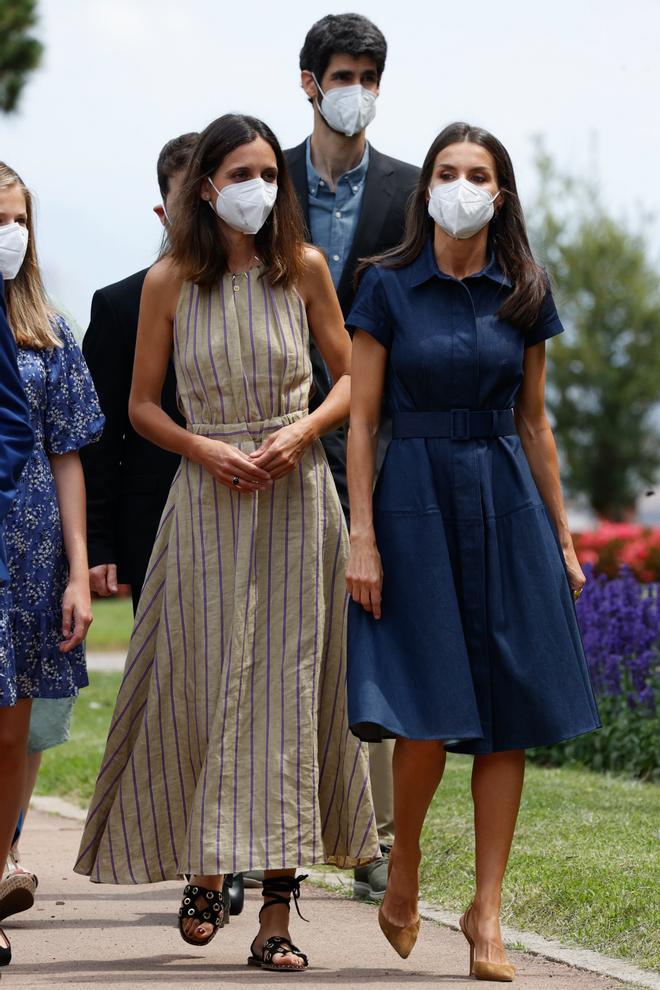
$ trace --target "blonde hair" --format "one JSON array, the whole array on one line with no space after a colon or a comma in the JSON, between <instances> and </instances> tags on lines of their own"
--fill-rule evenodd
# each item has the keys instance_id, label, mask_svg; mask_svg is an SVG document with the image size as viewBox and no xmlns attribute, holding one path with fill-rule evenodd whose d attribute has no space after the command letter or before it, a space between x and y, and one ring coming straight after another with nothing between
<instances>
[{"instance_id":1,"label":"blonde hair","mask_svg":"<svg viewBox=\"0 0 660 990\"><path fill-rule=\"evenodd\" d=\"M5 291L8 319L18 346L40 349L63 345L53 325L54 312L49 305L38 265L33 218L34 216L32 196L20 176L10 167L0 160L0 189L18 186L25 199L29 237L26 255L20 270L14 279L5 282Z\"/></svg>"}]
</instances>

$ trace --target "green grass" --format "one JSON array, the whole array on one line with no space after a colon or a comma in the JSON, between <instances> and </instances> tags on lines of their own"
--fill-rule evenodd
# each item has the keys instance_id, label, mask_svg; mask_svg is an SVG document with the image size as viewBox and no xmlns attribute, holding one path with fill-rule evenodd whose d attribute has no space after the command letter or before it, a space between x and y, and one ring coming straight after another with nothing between
<instances>
[{"instance_id":1,"label":"green grass","mask_svg":"<svg viewBox=\"0 0 660 990\"><path fill-rule=\"evenodd\" d=\"M505 924L629 959L646 968L660 964L658 893L660 870L657 839L660 822L660 789L656 786L571 768L549 769L528 765L522 808L505 883L503 917ZM425 898L448 909L465 909L473 889L473 851L472 806L469 787L470 760L450 755L444 779L434 801L423 834L422 890Z\"/></svg>"},{"instance_id":2,"label":"green grass","mask_svg":"<svg viewBox=\"0 0 660 990\"><path fill-rule=\"evenodd\" d=\"M93 603L94 620L90 628L87 640L87 648L91 651L109 651L127 649L133 626L133 614L131 598L95 599Z\"/></svg>"},{"instance_id":3,"label":"green grass","mask_svg":"<svg viewBox=\"0 0 660 990\"><path fill-rule=\"evenodd\" d=\"M503 916L508 925L631 960L640 966L651 967L659 965L657 894L660 866L657 852L660 817L660 787L571 768L550 769L529 765L520 819L506 880ZM469 789L470 759L450 755L444 779L432 806L423 835L422 897L446 909L462 910L471 898L473 878L472 808ZM91 796L121 675L91 672L91 686L82 692L74 708L71 743L45 753L37 792L60 795L85 806ZM102 603L108 610L119 603Z\"/></svg>"},{"instance_id":4,"label":"green grass","mask_svg":"<svg viewBox=\"0 0 660 990\"><path fill-rule=\"evenodd\" d=\"M36 790L38 794L58 795L86 807L92 795L100 763L103 755L108 727L121 679L121 674L92 672L90 674L90 686L81 692L74 707L70 742L65 745L48 750L44 753Z\"/></svg>"}]
</instances>

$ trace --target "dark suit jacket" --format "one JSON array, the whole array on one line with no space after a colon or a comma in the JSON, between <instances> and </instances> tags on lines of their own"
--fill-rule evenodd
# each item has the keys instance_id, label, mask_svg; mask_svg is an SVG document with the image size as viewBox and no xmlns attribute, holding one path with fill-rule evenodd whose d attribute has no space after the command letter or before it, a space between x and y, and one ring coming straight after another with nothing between
<instances>
[{"instance_id":1,"label":"dark suit jacket","mask_svg":"<svg viewBox=\"0 0 660 990\"><path fill-rule=\"evenodd\" d=\"M106 422L101 441L80 450L87 490L88 550L90 567L106 563L117 563L119 580L130 584L139 591L143 583L159 522L180 457L156 446L138 435L129 422L128 411L141 292L147 269L99 290L92 298L91 321L83 342L83 352L94 381ZM184 421L176 405L176 384L173 366L170 361L162 393L163 410L182 426Z\"/></svg>"},{"instance_id":2,"label":"dark suit jacket","mask_svg":"<svg viewBox=\"0 0 660 990\"><path fill-rule=\"evenodd\" d=\"M0 274L0 524L5 519L13 502L21 473L32 451L34 440L29 409L17 363L17 350L14 337L6 318L3 280ZM0 531L0 583L9 580L4 543Z\"/></svg>"},{"instance_id":3,"label":"dark suit jacket","mask_svg":"<svg viewBox=\"0 0 660 990\"><path fill-rule=\"evenodd\" d=\"M384 252L400 243L403 238L407 205L418 179L420 168L382 154L370 145L368 167L360 214L351 250L338 287L338 297L344 316L348 315L355 294L354 277L359 259ZM311 240L309 228L309 205L306 160L306 140L300 145L284 152L294 186L303 214L307 230L307 238ZM345 434L343 430L326 435L322 440L345 512L348 507L345 455ZM314 410L326 398L331 386L327 371L320 355L312 342L311 353L314 376L314 389L309 408Z\"/></svg>"}]
</instances>

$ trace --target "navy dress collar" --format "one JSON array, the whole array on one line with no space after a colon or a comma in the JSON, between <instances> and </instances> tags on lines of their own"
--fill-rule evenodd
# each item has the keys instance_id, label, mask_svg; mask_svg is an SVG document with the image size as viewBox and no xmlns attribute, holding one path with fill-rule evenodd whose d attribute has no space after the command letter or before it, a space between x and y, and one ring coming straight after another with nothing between
<instances>
[{"instance_id":1,"label":"navy dress collar","mask_svg":"<svg viewBox=\"0 0 660 990\"><path fill-rule=\"evenodd\" d=\"M443 272L438 267L433 248L433 238L429 237L426 242L424 247L416 259L405 269L409 287L416 287L425 283L434 277L447 281L459 281L453 277ZM469 275L466 280L485 277L498 284L511 288L512 284L509 278L505 275L496 259L495 252L491 245L489 259L485 267L479 272Z\"/></svg>"}]
</instances>

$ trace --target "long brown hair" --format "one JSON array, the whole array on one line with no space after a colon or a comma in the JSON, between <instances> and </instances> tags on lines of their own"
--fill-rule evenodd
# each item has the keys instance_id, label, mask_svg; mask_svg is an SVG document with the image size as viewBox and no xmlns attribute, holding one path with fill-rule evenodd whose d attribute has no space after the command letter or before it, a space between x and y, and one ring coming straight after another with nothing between
<instances>
[{"instance_id":1,"label":"long brown hair","mask_svg":"<svg viewBox=\"0 0 660 990\"><path fill-rule=\"evenodd\" d=\"M509 154L499 140L486 130L461 122L456 122L447 126L434 140L424 160L417 187L408 208L404 238L400 245L381 255L367 259L359 266L358 273L369 264L379 264L389 268L401 268L410 264L418 257L434 230L434 221L428 214L427 194L438 154L449 145L462 142L475 143L488 151L494 160L502 204L491 223L489 238L499 265L512 284L513 290L499 310L498 317L524 329L530 329L536 321L548 286L547 275L534 259L528 238L522 207L519 200L513 167Z\"/></svg>"},{"instance_id":2,"label":"long brown hair","mask_svg":"<svg viewBox=\"0 0 660 990\"><path fill-rule=\"evenodd\" d=\"M29 190L19 175L4 162L0 162L0 188L5 189L16 185L23 194L26 204L27 226L29 236L26 254L22 266L14 279L5 281L5 291L8 319L18 345L29 348L40 349L63 345L53 326L54 312L48 303L38 263L35 236L33 200Z\"/></svg>"},{"instance_id":3,"label":"long brown hair","mask_svg":"<svg viewBox=\"0 0 660 990\"><path fill-rule=\"evenodd\" d=\"M190 160L176 207L169 236L171 257L178 267L181 277L205 288L212 287L227 271L228 247L214 212L200 196L201 187L230 153L260 136L269 144L275 155L278 171L278 192L275 205L264 225L255 237L255 247L264 266L264 276L272 284L294 285L299 281L303 270L303 255L304 237L301 213L282 150L274 134L266 124L253 117L236 114L225 114L208 125L202 133Z\"/></svg>"}]
</instances>

